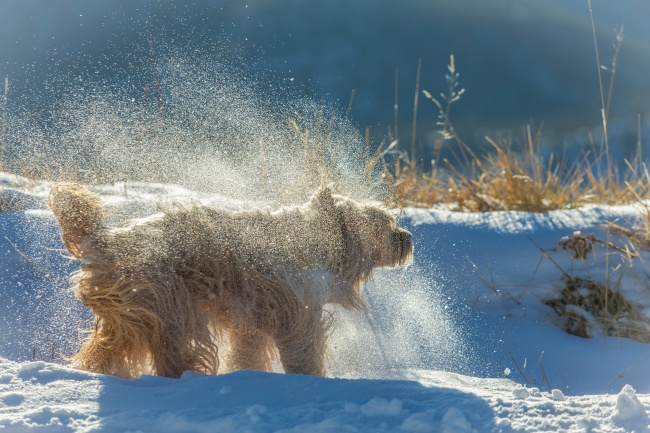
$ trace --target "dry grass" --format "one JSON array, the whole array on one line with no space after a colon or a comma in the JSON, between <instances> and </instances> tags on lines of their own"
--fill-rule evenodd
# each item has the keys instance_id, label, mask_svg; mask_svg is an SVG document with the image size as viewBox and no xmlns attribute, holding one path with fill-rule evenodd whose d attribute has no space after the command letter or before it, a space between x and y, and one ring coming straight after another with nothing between
<instances>
[{"instance_id":1,"label":"dry grass","mask_svg":"<svg viewBox=\"0 0 650 433\"><path fill-rule=\"evenodd\" d=\"M530 125L523 127L519 140L496 140L491 137L484 137L489 146L488 151L479 153L461 139L450 119L452 105L459 101L465 90L459 86L459 77L452 54L445 76L448 89L437 99L424 89L424 96L436 105L438 112L436 124L438 136L430 156L434 167L427 172L416 162L429 155L416 155L413 137L410 154L405 151L393 151L386 156L380 151L384 173L383 178L392 193L390 203L399 206L429 207L444 204L454 210L478 212L505 210L544 212L555 209L571 209L587 203L612 204L625 204L649 198L650 186L650 175L643 162L641 149L640 120L636 155L630 160L626 160L623 173L612 163L607 134L607 120L618 54L623 38L621 30L616 36L615 52L612 62L608 96L605 100L601 82L603 133L600 145L592 141L592 146L580 157L568 162L566 157L555 155L544 156L540 130ZM440 157L442 147L452 154L449 160ZM417 113L417 94L413 114L414 119L413 134ZM390 137L394 144L398 138Z\"/></svg>"},{"instance_id":2,"label":"dry grass","mask_svg":"<svg viewBox=\"0 0 650 433\"><path fill-rule=\"evenodd\" d=\"M644 315L641 308L629 300L617 289L590 279L567 276L565 280L565 285L556 298L544 302L553 308L558 317L558 325L567 333L584 338L592 338L595 333L594 327L599 327L602 333L609 336L634 339L643 343L650 343L650 319Z\"/></svg>"},{"instance_id":3,"label":"dry grass","mask_svg":"<svg viewBox=\"0 0 650 433\"><path fill-rule=\"evenodd\" d=\"M595 244L600 244L605 246L608 250L615 251L625 256L628 262L633 259L637 258L639 255L627 248L623 248L610 241L601 239L592 234L584 235L578 232L571 237L562 238L558 243L563 250L571 250L574 254L574 259L586 259L589 253L593 251Z\"/></svg>"},{"instance_id":4,"label":"dry grass","mask_svg":"<svg viewBox=\"0 0 650 433\"><path fill-rule=\"evenodd\" d=\"M590 160L587 155L570 164L552 155L547 157L542 156L540 131L533 133L530 125L523 129L522 140L517 143L502 141L498 143L486 136L486 140L491 146L491 151L479 156L463 143L458 143L463 155L468 157L468 163L453 164L445 160L446 165L425 172L405 153L399 154L392 163L384 163L385 173L383 177L392 192L392 202L399 206L431 207L442 204L450 206L452 210L479 212L505 210L544 212L555 209L572 209L588 203L612 204L626 204L649 198L650 177L639 156L627 164L627 170L621 174L612 168L604 169L600 166L603 157Z\"/></svg>"},{"instance_id":5,"label":"dry grass","mask_svg":"<svg viewBox=\"0 0 650 433\"><path fill-rule=\"evenodd\" d=\"M621 236L615 236L611 230L606 241L591 234L585 235L577 233L570 237L563 238L558 244L564 250L572 252L574 260L584 261L594 254L595 246L599 245L605 250L598 253L598 258L603 252L607 259L604 264L611 269L603 281L572 275L562 270L564 286L554 296L544 302L551 306L557 315L557 325L566 332L584 338L590 338L599 332L605 335L632 339L645 343L650 343L650 318L644 314L644 306L629 299L622 290L629 282L629 277L634 278L643 290L650 290L646 279L639 275L647 266L632 238L628 237L626 232L620 232Z\"/></svg>"}]
</instances>

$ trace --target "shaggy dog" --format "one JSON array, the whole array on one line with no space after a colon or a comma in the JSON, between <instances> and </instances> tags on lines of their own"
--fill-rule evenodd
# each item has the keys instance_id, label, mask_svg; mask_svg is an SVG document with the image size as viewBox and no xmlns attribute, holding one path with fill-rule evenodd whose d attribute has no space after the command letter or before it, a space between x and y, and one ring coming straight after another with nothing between
<instances>
[{"instance_id":1,"label":"shaggy dog","mask_svg":"<svg viewBox=\"0 0 650 433\"><path fill-rule=\"evenodd\" d=\"M66 248L76 258L82 261L81 268L73 277L76 296L96 314L94 328L72 360L80 369L132 379L144 373L178 378L186 369L216 375L219 364L216 338L226 332L230 343L229 363L232 369L269 370L274 345L286 373L325 375L324 362L330 317L323 309L325 303L335 303L349 309L362 308L361 289L375 268L399 266L410 262L412 254L411 234L397 226L396 219L384 210L333 194L326 187L320 190L304 205L273 210L234 211L200 206L172 206L164 212L124 228L110 228L105 224L106 210L100 198L82 186L62 183L52 186L48 203L59 223Z\"/></svg>"}]
</instances>

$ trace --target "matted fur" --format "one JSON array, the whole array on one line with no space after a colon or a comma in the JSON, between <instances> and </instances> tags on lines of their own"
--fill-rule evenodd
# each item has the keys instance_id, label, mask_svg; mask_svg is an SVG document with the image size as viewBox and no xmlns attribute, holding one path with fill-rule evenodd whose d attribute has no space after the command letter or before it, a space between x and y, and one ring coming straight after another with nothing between
<instances>
[{"instance_id":1,"label":"matted fur","mask_svg":"<svg viewBox=\"0 0 650 433\"><path fill-rule=\"evenodd\" d=\"M217 336L226 331L230 342L228 358L231 368L269 370L274 345L285 372L323 375L327 336L331 323L330 316L322 311L325 303L336 303L350 309L362 308L361 289L375 268L399 266L410 262L412 253L411 233L396 226L396 219L383 209L334 195L326 188L319 190L306 205L282 208L273 212L266 210L234 211L198 206L172 206L161 214L125 228L110 228L105 223L105 209L99 197L79 184L60 183L52 186L48 203L60 225L65 246L75 258L82 260L81 269L73 276L76 296L95 313L95 325L72 360L80 369L131 378L145 373L178 378L186 369L216 375L219 364Z\"/></svg>"}]
</instances>

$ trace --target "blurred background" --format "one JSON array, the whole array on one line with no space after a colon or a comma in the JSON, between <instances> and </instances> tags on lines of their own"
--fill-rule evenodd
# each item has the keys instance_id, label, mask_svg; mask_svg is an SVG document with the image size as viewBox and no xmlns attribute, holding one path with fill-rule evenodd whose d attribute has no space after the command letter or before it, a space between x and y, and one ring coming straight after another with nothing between
<instances>
[{"instance_id":1,"label":"blurred background","mask_svg":"<svg viewBox=\"0 0 650 433\"><path fill-rule=\"evenodd\" d=\"M447 90L445 75L450 56L454 53L460 84L467 91L452 108L451 118L461 138L475 146L487 146L484 136L508 135L530 122L543 127L544 143L551 149L587 144L600 136L601 103L593 36L587 0L334 0L216 1L121 0L103 1L69 0L7 0L0 2L0 77L9 79L8 107L25 106L44 111L63 89L91 79L135 88L143 84L132 78L167 51L199 50L214 52L251 76L262 92L266 85L280 86L292 95L302 94L340 106L345 111L354 93L350 117L355 124L380 139L397 126L401 143L410 143L418 60L422 60L420 87L436 95ZM610 142L615 155L625 155L635 150L639 128L647 135L650 112L650 3L646 0L592 0L605 98L609 87L617 33L624 25L610 107ZM425 155L435 139L437 107L419 94L417 141Z\"/></svg>"}]
</instances>

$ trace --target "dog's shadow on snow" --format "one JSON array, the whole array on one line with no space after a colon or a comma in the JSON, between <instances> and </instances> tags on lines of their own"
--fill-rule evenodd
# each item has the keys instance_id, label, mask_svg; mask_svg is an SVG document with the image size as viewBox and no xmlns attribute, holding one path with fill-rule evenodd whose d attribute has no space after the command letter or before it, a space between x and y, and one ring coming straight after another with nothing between
<instances>
[{"instance_id":1,"label":"dog's shadow on snow","mask_svg":"<svg viewBox=\"0 0 650 433\"><path fill-rule=\"evenodd\" d=\"M434 386L426 386L418 381L402 380L346 379L247 371L238 372L214 376L186 372L180 379L145 376L131 381L107 376L99 376L101 384L98 397L98 417L103 418L119 414L122 419L130 413L139 413L135 420L141 420L147 431L168 430L170 419L191 429L201 425L228 426L233 430L254 424L267 425L259 431L296 428L300 432L329 426L327 431L440 431L453 427L452 431L493 431L495 414L487 402L474 394L456 389ZM130 424L131 429L140 427Z\"/></svg>"}]
</instances>

